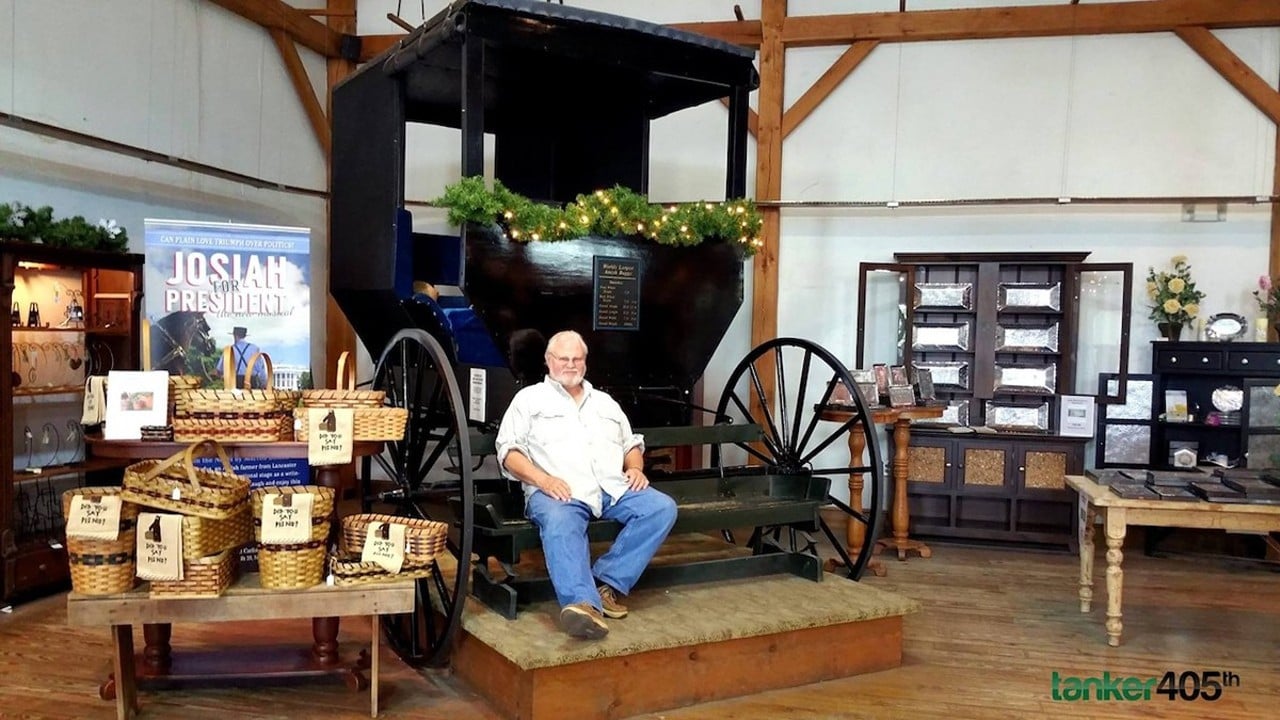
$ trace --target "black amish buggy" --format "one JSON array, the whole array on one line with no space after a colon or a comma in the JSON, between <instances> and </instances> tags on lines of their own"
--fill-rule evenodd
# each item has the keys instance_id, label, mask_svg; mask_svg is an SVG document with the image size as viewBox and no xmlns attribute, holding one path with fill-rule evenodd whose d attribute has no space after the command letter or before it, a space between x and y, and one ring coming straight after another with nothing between
<instances>
[{"instance_id":1,"label":"black amish buggy","mask_svg":"<svg viewBox=\"0 0 1280 720\"><path fill-rule=\"evenodd\" d=\"M877 537L882 481L877 441L862 398L854 391L841 423L819 419L839 386L856 387L841 361L805 339L779 338L752 349L737 365L713 409L692 403L694 388L742 302L744 254L737 237L677 248L638 237L586 237L560 242L517 242L501 223L467 223L453 237L415 233L404 199L407 126L420 123L460 129L462 177L483 176L485 136L492 135L495 177L520 195L557 204L615 185L647 193L650 120L687 108L728 99L725 199L745 195L748 95L758 84L752 52L714 39L628 18L532 0L459 0L334 88L330 292L376 361L374 385L410 412L406 436L375 459L395 488L375 493L368 464L363 471L364 503L391 503L402 513L450 522L449 552L460 562L419 583L419 611L388 623L389 638L407 661L445 663L468 593L510 618L520 604L551 596L546 577L522 577L514 569L522 550L538 547L538 532L523 517L519 489L475 461L492 452L495 427L518 388L541 379L544 340L561 329L578 330L590 345L590 380L616 398L652 447L710 446L710 467L649 473L681 505L676 532L718 532L733 543L731 528L752 527L750 556L650 569L640 585L669 584L787 572L821 580L815 535L823 532L835 546L849 578L860 577ZM870 462L853 467L815 468L818 453L845 438L847 432L865 432ZM831 503L865 526L866 541L853 558L818 512ZM860 513L828 495L833 478L847 480L855 473L869 476L870 500ZM613 537L614 524L599 520L590 531L594 540ZM438 299L414 292L415 280L445 289ZM775 393L763 392L765 372L775 381ZM747 464L728 465L726 455L747 459Z\"/></svg>"}]
</instances>

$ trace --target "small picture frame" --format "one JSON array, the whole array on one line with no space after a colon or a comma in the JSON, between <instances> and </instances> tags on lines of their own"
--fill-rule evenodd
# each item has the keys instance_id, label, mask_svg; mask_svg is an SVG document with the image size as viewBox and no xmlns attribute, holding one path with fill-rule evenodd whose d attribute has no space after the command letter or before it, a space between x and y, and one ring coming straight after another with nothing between
<instances>
[{"instance_id":1,"label":"small picture frame","mask_svg":"<svg viewBox=\"0 0 1280 720\"><path fill-rule=\"evenodd\" d=\"M1174 422L1183 423L1190 421L1187 393L1185 390L1165 390L1165 421L1172 423Z\"/></svg>"},{"instance_id":2,"label":"small picture frame","mask_svg":"<svg viewBox=\"0 0 1280 720\"><path fill-rule=\"evenodd\" d=\"M1093 437L1095 430L1095 405L1094 398L1089 396L1064 395L1060 397L1058 431L1060 435L1075 437Z\"/></svg>"},{"instance_id":3,"label":"small picture frame","mask_svg":"<svg viewBox=\"0 0 1280 720\"><path fill-rule=\"evenodd\" d=\"M891 407L909 407L915 405L915 393L914 388L910 385L891 385L889 388L889 399Z\"/></svg>"},{"instance_id":4,"label":"small picture frame","mask_svg":"<svg viewBox=\"0 0 1280 720\"><path fill-rule=\"evenodd\" d=\"M915 368L916 378L917 393L920 400L928 402L936 400L936 393L933 382L932 375L932 371L926 368Z\"/></svg>"},{"instance_id":5,"label":"small picture frame","mask_svg":"<svg viewBox=\"0 0 1280 720\"><path fill-rule=\"evenodd\" d=\"M888 364L878 363L873 365L873 371L875 375L875 381L879 397L886 397L889 393L890 381Z\"/></svg>"},{"instance_id":6,"label":"small picture frame","mask_svg":"<svg viewBox=\"0 0 1280 720\"><path fill-rule=\"evenodd\" d=\"M890 386L900 386L911 385L908 378L906 366L902 365L895 365L890 367L889 372L889 376Z\"/></svg>"}]
</instances>

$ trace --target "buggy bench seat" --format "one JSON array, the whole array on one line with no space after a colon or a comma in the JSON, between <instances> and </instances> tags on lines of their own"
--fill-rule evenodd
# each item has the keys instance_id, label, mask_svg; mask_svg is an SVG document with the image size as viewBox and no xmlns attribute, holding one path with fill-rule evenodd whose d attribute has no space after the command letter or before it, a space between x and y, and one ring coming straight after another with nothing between
<instances>
[{"instance_id":1,"label":"buggy bench seat","mask_svg":"<svg viewBox=\"0 0 1280 720\"><path fill-rule=\"evenodd\" d=\"M728 531L737 528L781 527L806 532L819 531L819 510L827 501L830 479L806 474L774 474L761 467L737 467L673 472L665 476L651 476L653 486L672 497L677 505L677 520L670 534L722 531L728 540ZM479 557L471 586L477 598L509 619L515 619L518 605L555 598L548 577L523 577L514 568L524 551L540 548L539 530L524 516L524 498L519 485L499 478L475 482L473 550ZM788 573L819 581L823 574L818 556L761 542L752 555L650 566L640 580L639 587L656 587ZM641 430L648 448L755 442L763 436L759 425L716 425ZM594 520L588 524L588 539L593 542L612 540L621 531L621 524L610 520ZM492 440L474 438L473 453L492 452ZM490 559L500 562L506 576L498 580L489 568Z\"/></svg>"}]
</instances>

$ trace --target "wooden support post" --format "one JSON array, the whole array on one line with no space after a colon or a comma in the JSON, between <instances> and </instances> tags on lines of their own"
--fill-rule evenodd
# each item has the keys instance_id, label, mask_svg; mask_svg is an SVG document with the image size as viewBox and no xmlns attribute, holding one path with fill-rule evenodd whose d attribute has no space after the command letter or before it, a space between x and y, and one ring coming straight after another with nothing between
<instances>
[{"instance_id":1,"label":"wooden support post","mask_svg":"<svg viewBox=\"0 0 1280 720\"><path fill-rule=\"evenodd\" d=\"M757 112L748 107L747 118L748 130L752 138L758 139L758 128L759 122ZM727 108L730 107L730 101L728 97L720 99L721 104Z\"/></svg>"},{"instance_id":2,"label":"wooden support post","mask_svg":"<svg viewBox=\"0 0 1280 720\"><path fill-rule=\"evenodd\" d=\"M759 201L773 201L781 199L783 148L782 124L784 95L785 49L782 40L782 30L787 11L787 0L764 0L762 6L762 28L763 38L760 49L760 84L758 119L756 196ZM780 210L776 207L762 208L763 222L761 233L762 245L755 257L754 268L751 341L753 347L775 337L777 333L778 274L777 268L780 234ZM764 358L759 366L765 398L772 398L775 386L772 358ZM754 394L750 403L753 416L760 417L763 410Z\"/></svg>"},{"instance_id":3,"label":"wooden support post","mask_svg":"<svg viewBox=\"0 0 1280 720\"><path fill-rule=\"evenodd\" d=\"M871 52L880 42L872 40L856 42L847 49L817 81L784 113L782 121L782 135L785 140L840 84Z\"/></svg>"},{"instance_id":4,"label":"wooden support post","mask_svg":"<svg viewBox=\"0 0 1280 720\"><path fill-rule=\"evenodd\" d=\"M277 28L270 28L269 33L279 52L297 96L302 105L326 159L330 156L331 149L331 134L328 119L313 89L309 78L294 43L284 31Z\"/></svg>"}]
</instances>

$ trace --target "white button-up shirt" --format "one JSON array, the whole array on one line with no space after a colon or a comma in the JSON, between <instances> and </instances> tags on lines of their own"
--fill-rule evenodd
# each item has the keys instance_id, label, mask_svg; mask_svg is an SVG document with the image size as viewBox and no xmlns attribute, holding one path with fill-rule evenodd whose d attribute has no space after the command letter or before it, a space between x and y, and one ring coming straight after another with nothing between
<instances>
[{"instance_id":1,"label":"white button-up shirt","mask_svg":"<svg viewBox=\"0 0 1280 720\"><path fill-rule=\"evenodd\" d=\"M616 501L628 490L628 482L623 471L624 456L633 448L643 449L643 436L633 433L628 420L618 404L606 392L594 390L589 382L583 380L583 400L579 405L561 385L548 376L542 383L524 388L515 395L502 420L496 440L497 459L504 475L513 480L520 480L506 470L504 463L508 453L517 450L542 470L565 481L570 486L572 497L586 503L597 518L602 512L602 492L606 492ZM526 500L537 488L525 483L523 487Z\"/></svg>"}]
</instances>

